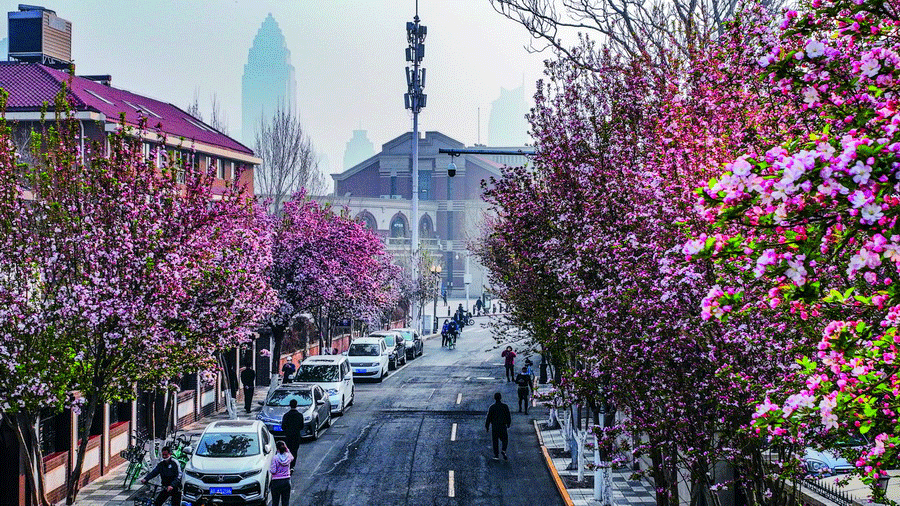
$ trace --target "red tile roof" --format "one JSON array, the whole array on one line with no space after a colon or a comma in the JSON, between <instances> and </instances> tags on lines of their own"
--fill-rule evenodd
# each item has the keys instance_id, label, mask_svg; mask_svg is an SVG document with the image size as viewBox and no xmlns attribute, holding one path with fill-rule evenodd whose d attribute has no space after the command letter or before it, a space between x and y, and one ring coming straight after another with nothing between
<instances>
[{"instance_id":1,"label":"red tile roof","mask_svg":"<svg viewBox=\"0 0 900 506\"><path fill-rule=\"evenodd\" d=\"M92 111L105 114L107 122L119 123L121 114L125 113L126 124L138 125L141 118L146 117L148 130L155 130L157 126L170 137L182 138L235 151L253 156L252 150L171 104L109 86L34 63L0 62L0 87L9 93L6 111L15 112L39 111L45 103L52 107L64 81L69 83L68 97L76 111Z\"/></svg>"}]
</instances>

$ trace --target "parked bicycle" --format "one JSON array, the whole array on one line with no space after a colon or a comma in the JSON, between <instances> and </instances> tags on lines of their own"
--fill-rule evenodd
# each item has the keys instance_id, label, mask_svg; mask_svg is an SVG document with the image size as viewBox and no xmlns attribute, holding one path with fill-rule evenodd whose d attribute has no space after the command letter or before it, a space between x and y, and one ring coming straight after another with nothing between
<instances>
[{"instance_id":1,"label":"parked bicycle","mask_svg":"<svg viewBox=\"0 0 900 506\"><path fill-rule=\"evenodd\" d=\"M158 484L148 484L149 489L137 497L133 501L133 506L154 506L155 500L158 494L159 490L161 486Z\"/></svg>"},{"instance_id":2,"label":"parked bicycle","mask_svg":"<svg viewBox=\"0 0 900 506\"><path fill-rule=\"evenodd\" d=\"M148 467L146 446L148 441L137 437L135 444L131 445L120 453L123 459L130 463L126 471L123 486L124 490L130 490L132 486L144 469Z\"/></svg>"}]
</instances>

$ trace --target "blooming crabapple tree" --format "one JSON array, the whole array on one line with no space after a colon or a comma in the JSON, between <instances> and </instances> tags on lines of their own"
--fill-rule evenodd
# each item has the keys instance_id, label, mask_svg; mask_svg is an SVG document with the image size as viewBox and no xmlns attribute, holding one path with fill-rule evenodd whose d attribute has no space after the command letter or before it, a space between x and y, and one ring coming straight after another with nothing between
<instances>
[{"instance_id":1,"label":"blooming crabapple tree","mask_svg":"<svg viewBox=\"0 0 900 506\"><path fill-rule=\"evenodd\" d=\"M66 112L59 112L55 121L44 124L42 133L32 133L32 165L16 164L5 124L0 181L3 211L0 238L0 299L10 302L0 309L0 360L4 365L0 385L6 404L3 411L17 413L20 433L33 432L24 441L29 459L41 456L34 429L42 405L60 408L66 404L79 412L77 457L67 481L67 504L76 499L91 424L103 403L133 398L135 383L165 386L174 376L211 366L215 352L247 341L250 327L273 307L274 299L264 276L270 259L268 226L243 188L229 187L213 196L213 175L166 160L159 166L145 158L139 134L126 126L110 136L108 152L101 145L86 153L81 153L78 123ZM59 102L56 110L67 111L66 103Z\"/></svg>"},{"instance_id":2,"label":"blooming crabapple tree","mask_svg":"<svg viewBox=\"0 0 900 506\"><path fill-rule=\"evenodd\" d=\"M393 266L381 240L359 222L334 212L330 206L322 206L299 192L289 201L284 203L282 213L272 217L274 234L273 263L269 272L271 283L278 293L280 305L273 319L273 334L275 341L273 352L273 371L277 371L281 343L287 323L294 315L305 312L325 313L325 315L369 318L396 304L396 267Z\"/></svg>"},{"instance_id":3,"label":"blooming crabapple tree","mask_svg":"<svg viewBox=\"0 0 900 506\"><path fill-rule=\"evenodd\" d=\"M549 331L536 336L544 348L568 357L559 391L575 392L582 400L613 402L622 414L622 428L646 441L636 449L650 457L660 505L678 500L678 481L685 480L692 504L719 485L711 482L707 471L719 460L733 463L737 475L732 482L753 502L771 504L785 499L785 480L797 467L770 474L759 444L741 430L752 418L749 406L762 390L779 380L799 349L809 349L809 342L774 311L745 314L731 326L705 320L699 306L707 292L705 286L721 276L730 279L711 262L688 261L681 252L684 239L710 226L694 214L692 190L713 175L714 167L742 151L800 128L791 119L793 103L771 92L778 88L751 78L760 72L753 35L762 26L762 14L752 11L740 18L714 45L699 48L691 61L672 57L658 64L613 55L586 42L547 67L549 83L539 88L532 120L538 153L533 171L511 168L487 195L498 214L485 238L481 254L504 298L535 327L549 321Z\"/></svg>"},{"instance_id":4,"label":"blooming crabapple tree","mask_svg":"<svg viewBox=\"0 0 900 506\"><path fill-rule=\"evenodd\" d=\"M842 437L849 432L865 435L871 443L856 462L857 471L870 483L898 465L900 375L896 358L900 299L896 286L900 256L900 184L898 93L900 89L900 40L897 33L900 16L895 2L813 0L800 11L788 11L782 23L767 36L765 52L757 61L768 82L793 101L810 133L746 151L730 160L723 173L701 189L702 216L721 227L719 233L690 242L685 250L715 257L767 289L754 298L730 286L715 286L703 302L704 315L723 318L746 305L763 303L789 311L800 321L807 322L819 338L818 349L800 360L798 380L775 388L755 412L756 425L774 435L787 436L808 425Z\"/></svg>"}]
</instances>

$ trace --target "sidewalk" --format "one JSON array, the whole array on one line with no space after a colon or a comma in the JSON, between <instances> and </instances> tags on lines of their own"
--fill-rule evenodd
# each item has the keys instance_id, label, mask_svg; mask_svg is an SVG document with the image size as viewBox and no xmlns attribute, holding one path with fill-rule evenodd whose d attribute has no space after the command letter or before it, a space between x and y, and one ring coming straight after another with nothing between
<instances>
[{"instance_id":1,"label":"sidewalk","mask_svg":"<svg viewBox=\"0 0 900 506\"><path fill-rule=\"evenodd\" d=\"M128 464L128 462L114 468L110 472L87 485L81 488L75 506L133 506L133 499L143 495L144 488L137 480L131 490L123 490L123 483ZM260 407L258 402L264 401L269 387L262 386L255 388L251 414L245 413L243 409L243 401L236 401L238 419L255 419ZM228 419L227 411L223 410L203 418L185 427L179 433L199 435L207 425L215 421ZM147 469L144 474L151 470Z\"/></svg>"},{"instance_id":2,"label":"sidewalk","mask_svg":"<svg viewBox=\"0 0 900 506\"><path fill-rule=\"evenodd\" d=\"M553 476L564 502L569 506L597 506L602 503L593 499L593 472L585 470L585 479L582 483L577 481L577 470L565 470L571 459L569 452L564 451L565 445L563 429L550 430L546 428L546 421L534 420L535 427L547 464L548 468ZM655 491L652 485L646 481L629 481L632 472L627 469L612 470L612 484L613 504L629 506L656 506Z\"/></svg>"}]
</instances>

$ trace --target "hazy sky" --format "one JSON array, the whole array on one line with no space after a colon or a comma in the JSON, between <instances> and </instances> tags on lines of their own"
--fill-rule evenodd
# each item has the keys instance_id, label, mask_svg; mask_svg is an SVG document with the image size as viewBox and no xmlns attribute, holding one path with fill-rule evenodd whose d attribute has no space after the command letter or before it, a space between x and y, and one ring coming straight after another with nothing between
<instances>
[{"instance_id":1,"label":"hazy sky","mask_svg":"<svg viewBox=\"0 0 900 506\"><path fill-rule=\"evenodd\" d=\"M208 112L210 94L217 93L233 137L240 138L241 116L241 78L253 37L270 11L283 31L296 72L299 111L318 151L324 157L326 173L341 171L345 146L355 128L364 128L377 150L385 142L411 129L411 115L403 107L406 36L405 23L413 18L416 0L189 0L118 0L33 0L27 3L43 5L73 23L73 56L78 74L111 74L115 86L186 107L199 89L201 110ZM514 88L524 83L529 104L548 53L530 54L524 48L530 38L521 26L496 13L487 0L419 0L419 17L428 30L425 55L427 106L420 115L420 130L438 130L471 146L478 140L478 108L481 107L481 142L486 144L490 103L499 96L501 87ZM0 0L6 12L16 10L19 2Z\"/></svg>"}]
</instances>

